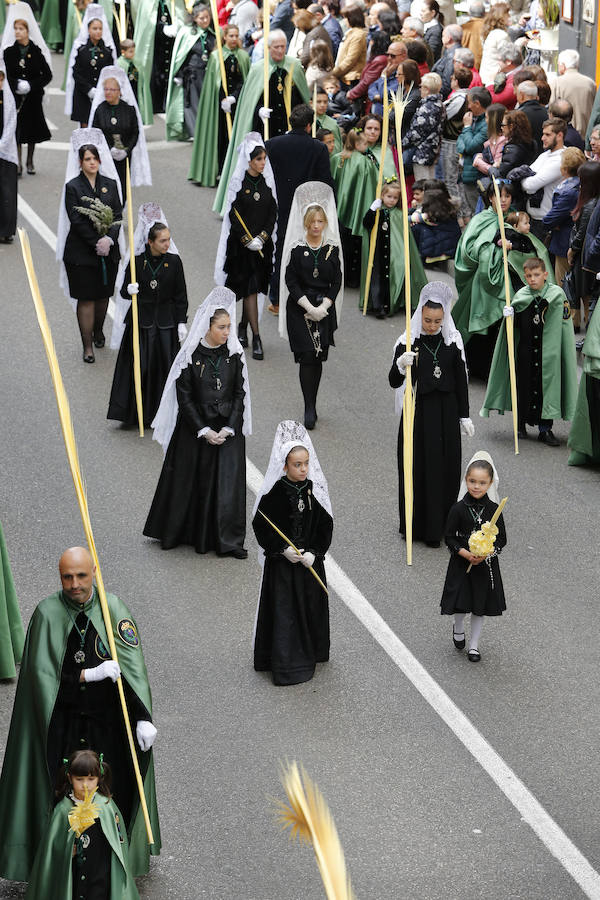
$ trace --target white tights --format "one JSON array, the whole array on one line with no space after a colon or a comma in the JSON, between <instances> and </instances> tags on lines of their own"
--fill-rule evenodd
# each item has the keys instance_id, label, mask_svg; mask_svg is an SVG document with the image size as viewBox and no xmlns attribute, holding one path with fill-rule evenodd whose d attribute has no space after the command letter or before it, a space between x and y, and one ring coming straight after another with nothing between
<instances>
[{"instance_id":1,"label":"white tights","mask_svg":"<svg viewBox=\"0 0 600 900\"><path fill-rule=\"evenodd\" d=\"M478 616L474 614L471 614L471 625L469 646L468 650L478 650L478 643L481 633L483 622L483 616ZM455 613L454 618L454 632L456 635L464 633L464 624L465 614L459 614Z\"/></svg>"}]
</instances>

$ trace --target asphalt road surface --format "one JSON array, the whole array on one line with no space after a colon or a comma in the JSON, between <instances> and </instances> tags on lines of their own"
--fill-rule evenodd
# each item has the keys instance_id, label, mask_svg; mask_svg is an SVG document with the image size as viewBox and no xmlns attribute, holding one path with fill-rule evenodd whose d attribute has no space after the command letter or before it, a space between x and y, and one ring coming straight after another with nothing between
<instances>
[{"instance_id":1,"label":"asphalt road surface","mask_svg":"<svg viewBox=\"0 0 600 900\"><path fill-rule=\"evenodd\" d=\"M155 754L164 851L138 886L143 900L314 900L325 896L311 849L290 843L274 821L281 762L299 760L324 792L335 818L358 900L453 900L457 898L551 900L600 896L597 783L599 774L598 514L600 487L598 470L567 467L567 424L557 422L558 450L528 440L514 456L509 417L478 418L484 386L475 380L469 389L476 436L462 441L465 462L477 448L490 450L499 469L509 538L501 563L509 611L483 624L481 664L471 665L451 644L451 621L438 613L448 554L416 544L411 569L398 533L396 443L398 423L387 375L402 317L379 321L359 315L356 291L347 291L337 344L324 368L314 442L330 487L336 525L330 565L331 659L304 685L279 689L252 668L252 635L260 573L249 518L255 494L248 487L248 561L199 556L186 546L166 552L141 533L161 468L161 447L105 419L116 351L96 350L96 365L83 365L75 315L58 286L58 268L51 250L65 168L69 128L60 94L52 93L47 106L54 140L36 151L37 176L21 178L21 196L28 206L19 223L27 229L71 407L105 585L128 603L139 624L154 695ZM3 426L0 432L0 510L25 624L39 600L58 588L57 560L65 547L84 542L47 366L18 243L1 247L0 368ZM134 207L148 198L161 202L184 262L191 317L210 289L220 222L211 211L214 192L187 183L191 145L165 145L162 119L147 131L155 186L135 190ZM250 484L265 470L277 422L303 414L296 367L272 317L266 312L261 327L266 359L249 363L255 433L247 440ZM15 684L0 683L0 751L7 735ZM0 898L22 897L24 887L0 881Z\"/></svg>"}]
</instances>

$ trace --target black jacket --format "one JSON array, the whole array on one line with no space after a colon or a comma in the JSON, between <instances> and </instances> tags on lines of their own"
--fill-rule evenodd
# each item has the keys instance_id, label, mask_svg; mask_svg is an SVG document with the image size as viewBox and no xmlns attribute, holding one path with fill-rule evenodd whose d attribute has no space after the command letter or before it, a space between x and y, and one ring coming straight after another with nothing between
<instances>
[{"instance_id":1,"label":"black jacket","mask_svg":"<svg viewBox=\"0 0 600 900\"><path fill-rule=\"evenodd\" d=\"M119 135L120 141L129 157L137 143L139 136L139 130L135 109L123 100L119 100L118 104L113 106L106 101L102 101L96 109L92 126L100 129L104 134L109 148L113 148L115 144L115 136ZM114 125L111 119L117 119Z\"/></svg>"},{"instance_id":2,"label":"black jacket","mask_svg":"<svg viewBox=\"0 0 600 900\"><path fill-rule=\"evenodd\" d=\"M97 174L95 190L82 172L65 185L65 205L71 225L66 241L63 258L64 262L76 265L96 265L98 258L95 247L101 235L97 231L88 217L77 211L75 207L89 207L89 203L82 198L96 198L112 208L115 220L121 221L122 206L119 196L116 182L102 175ZM118 238L120 225L114 225L107 234L114 241L108 256L115 261L119 259Z\"/></svg>"},{"instance_id":3,"label":"black jacket","mask_svg":"<svg viewBox=\"0 0 600 900\"><path fill-rule=\"evenodd\" d=\"M43 112L44 87L52 80L52 72L43 54L38 46L30 42L23 60L24 66L20 65L21 55L18 43L11 45L4 50L4 57L8 82L14 96L18 113L16 135L17 143L39 143L50 139L50 133ZM26 80L30 86L29 94L21 95L16 93L17 83L21 79Z\"/></svg>"},{"instance_id":4,"label":"black jacket","mask_svg":"<svg viewBox=\"0 0 600 900\"><path fill-rule=\"evenodd\" d=\"M323 143L314 139L307 133L300 129L268 140L266 144L267 154L274 173L277 192L279 234L284 235L288 219L294 193L298 186L308 181L321 181L333 188L334 184L331 174L328 150Z\"/></svg>"},{"instance_id":5,"label":"black jacket","mask_svg":"<svg viewBox=\"0 0 600 900\"><path fill-rule=\"evenodd\" d=\"M538 100L531 99L519 105L518 110L523 112L529 120L531 126L533 138L537 145L537 149L541 152L542 146L542 130L544 122L548 120L549 116L547 108L541 105Z\"/></svg>"},{"instance_id":6,"label":"black jacket","mask_svg":"<svg viewBox=\"0 0 600 900\"><path fill-rule=\"evenodd\" d=\"M139 327L146 328L156 324L158 328L170 328L186 321L188 304L186 287L182 262L179 255L167 252L160 257L153 257L148 247L145 252L136 256L136 277L139 284L138 305ZM121 296L129 298L127 287L131 280L130 265L128 265L123 282ZM153 281L157 282L156 288L150 287Z\"/></svg>"}]
</instances>

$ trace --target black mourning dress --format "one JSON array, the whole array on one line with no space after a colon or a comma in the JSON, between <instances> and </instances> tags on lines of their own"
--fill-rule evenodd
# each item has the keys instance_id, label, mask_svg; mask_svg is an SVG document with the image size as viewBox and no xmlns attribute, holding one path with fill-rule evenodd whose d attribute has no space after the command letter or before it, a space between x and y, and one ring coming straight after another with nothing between
<instances>
[{"instance_id":1,"label":"black mourning dress","mask_svg":"<svg viewBox=\"0 0 600 900\"><path fill-rule=\"evenodd\" d=\"M518 329L519 339L516 350L517 404L520 428L527 424L535 426L544 425L552 425L552 420L541 419L543 401L542 367L544 316L548 306L547 300L537 295L526 308L515 314L515 325Z\"/></svg>"},{"instance_id":2,"label":"black mourning dress","mask_svg":"<svg viewBox=\"0 0 600 900\"><path fill-rule=\"evenodd\" d=\"M16 231L17 215L17 164L0 158L0 239L6 237L13 237ZM0 89L0 139L4 130L4 90Z\"/></svg>"},{"instance_id":3,"label":"black mourning dress","mask_svg":"<svg viewBox=\"0 0 600 900\"><path fill-rule=\"evenodd\" d=\"M461 443L459 419L469 417L467 377L460 350L454 343L448 346L444 343L442 334L422 335L413 342L413 350L418 353L412 368L412 379L416 392L413 444L413 538L428 542L436 542L442 539L448 514L457 497L461 474ZM404 501L403 426L401 419L398 436L399 508L401 534L405 536L406 530ZM399 342L389 374L389 383L392 388L400 388L405 379L395 363L407 348ZM434 353L436 353L441 376L434 377Z\"/></svg>"},{"instance_id":4,"label":"black mourning dress","mask_svg":"<svg viewBox=\"0 0 600 900\"><path fill-rule=\"evenodd\" d=\"M305 682L313 677L316 663L329 660L329 616L327 595L303 563L291 564L282 554L287 545L259 513L260 509L298 548L315 554L314 569L326 585L324 557L332 541L333 519L314 497L311 480L295 483L283 477L261 499L252 525L258 542L265 552L265 556L254 647L254 667L256 671L272 671L274 685L287 685Z\"/></svg>"},{"instance_id":5,"label":"black mourning dress","mask_svg":"<svg viewBox=\"0 0 600 900\"><path fill-rule=\"evenodd\" d=\"M197 111L207 66L209 53L215 48L216 40L213 32L198 30L199 37L187 55L182 65L176 74L183 79L184 101L184 122L189 135L193 137L195 135Z\"/></svg>"},{"instance_id":6,"label":"black mourning dress","mask_svg":"<svg viewBox=\"0 0 600 900\"><path fill-rule=\"evenodd\" d=\"M325 244L317 251L312 250L305 242L291 250L290 261L286 269L285 278L289 293L286 308L286 318L290 347L297 363L318 363L327 360L329 345L334 346L334 334L337 328L335 300L341 287L341 269L338 248L330 244ZM297 304L304 295L315 306L319 306L325 297L333 301L325 318L318 322L305 319L305 310ZM317 353L320 340L321 352Z\"/></svg>"},{"instance_id":7,"label":"black mourning dress","mask_svg":"<svg viewBox=\"0 0 600 900\"><path fill-rule=\"evenodd\" d=\"M140 287L138 297L138 312L141 374L144 423L148 427L156 415L170 368L179 349L177 327L179 323L185 323L187 318L187 293L182 263L179 255L167 253L155 258L147 247L145 253L136 256L136 277ZM133 368L133 332L132 313L130 307L125 318L125 327L116 364L107 417L131 425L137 423ZM121 295L128 299L127 287L131 278L129 265L125 274Z\"/></svg>"},{"instance_id":8,"label":"black mourning dress","mask_svg":"<svg viewBox=\"0 0 600 900\"><path fill-rule=\"evenodd\" d=\"M90 749L103 754L106 760L112 764L112 794L122 813L127 828L137 813L139 800L117 686L110 678L97 682L80 682L81 669L95 667L111 657L88 616L92 601L87 601L82 612L80 604L74 603L63 595L63 600L72 614L74 625L68 637L61 672L58 693L48 730L47 749L48 770L53 784L64 762L75 750ZM122 675L126 700L132 727L140 720L153 721L148 711ZM150 758L149 754L138 749L136 744L139 764L144 778ZM80 630L85 633L84 646L85 660L81 664L75 661L75 655L81 648ZM94 603L99 604L98 593L94 588Z\"/></svg>"},{"instance_id":9,"label":"black mourning dress","mask_svg":"<svg viewBox=\"0 0 600 900\"><path fill-rule=\"evenodd\" d=\"M15 99L17 114L16 140L18 144L37 143L49 140L51 136L43 112L44 87L52 80L52 73L40 48L31 42L25 47L16 42L5 49L4 56L7 78ZM29 82L31 90L28 94L22 95L17 94L17 83L21 78Z\"/></svg>"},{"instance_id":10,"label":"black mourning dress","mask_svg":"<svg viewBox=\"0 0 600 900\"><path fill-rule=\"evenodd\" d=\"M370 305L376 314L389 313L390 307L390 285L389 281L391 242L391 227L389 210L383 204L380 209L373 267L369 295ZM369 235L374 225L376 217L375 211L369 209L363 219L363 225ZM387 273L388 277L382 277L382 273Z\"/></svg>"},{"instance_id":11,"label":"black mourning dress","mask_svg":"<svg viewBox=\"0 0 600 900\"><path fill-rule=\"evenodd\" d=\"M107 257L101 257L96 254L95 247L101 236L88 217L77 211L76 207L90 207L89 199L98 199L113 210L114 220L121 222L122 208L116 181L97 173L94 189L82 171L78 176L67 183L65 187L65 204L70 223L70 229L66 239L63 259L68 277L70 296L78 300L104 300L113 294L119 259L118 237L120 225L113 225L107 234L114 241Z\"/></svg>"},{"instance_id":12,"label":"black mourning dress","mask_svg":"<svg viewBox=\"0 0 600 900\"><path fill-rule=\"evenodd\" d=\"M115 148L126 151L127 157L131 161L131 154L139 139L139 130L136 112L133 106L121 99L117 104L111 105L105 100L100 103L96 109L92 126L101 129L104 135L109 149ZM123 196L125 197L126 185L126 158L119 160L114 160L115 165L121 184Z\"/></svg>"},{"instance_id":13,"label":"black mourning dress","mask_svg":"<svg viewBox=\"0 0 600 900\"><path fill-rule=\"evenodd\" d=\"M73 74L74 82L71 121L88 123L91 109L91 100L88 95L91 88L96 88L100 72L104 67L114 65L112 50L105 45L101 38L96 45L88 38L87 43L78 49L73 66Z\"/></svg>"},{"instance_id":14,"label":"black mourning dress","mask_svg":"<svg viewBox=\"0 0 600 900\"><path fill-rule=\"evenodd\" d=\"M111 896L111 864L112 850L100 823L96 821L86 829L83 835L75 840L75 848L76 852L72 860L72 900L105 900ZM98 793L95 798L95 803L100 804L104 802L102 795Z\"/></svg>"},{"instance_id":15,"label":"black mourning dress","mask_svg":"<svg viewBox=\"0 0 600 900\"><path fill-rule=\"evenodd\" d=\"M272 110L269 120L269 137L273 138L285 134L289 129L287 113L284 99L285 95L285 83L289 71L278 65L270 76L269 85L269 106ZM261 92L261 98L255 110L253 120L252 131L263 132L263 123L258 114L260 107L264 105L264 97ZM290 111L296 106L304 102L303 98L295 84L292 84Z\"/></svg>"},{"instance_id":16,"label":"black mourning dress","mask_svg":"<svg viewBox=\"0 0 600 900\"><path fill-rule=\"evenodd\" d=\"M230 355L227 345L215 348L205 347L201 342L193 353L191 364L183 369L177 381L178 419L168 447L159 481L144 530L146 536L160 539L163 550L189 543L199 554L214 550L220 555L243 548L246 523L245 511L246 495L245 440L242 432L244 392L241 355ZM197 438L198 432L207 426L217 432L227 425L235 432L221 445L210 445L204 437Z\"/></svg>"},{"instance_id":17,"label":"black mourning dress","mask_svg":"<svg viewBox=\"0 0 600 900\"><path fill-rule=\"evenodd\" d=\"M506 606L497 553L506 545L506 533L502 514L496 524L498 528L493 555L472 568L468 574L469 561L458 554L459 549L468 549L469 538L473 532L480 530L481 524L490 521L498 505L489 499L487 495L477 500L467 493L463 498L452 506L449 513L445 531L445 541L451 554L441 601L441 613L447 615L458 613L472 613L479 616L490 616L501 615Z\"/></svg>"},{"instance_id":18,"label":"black mourning dress","mask_svg":"<svg viewBox=\"0 0 600 900\"><path fill-rule=\"evenodd\" d=\"M271 237L277 216L277 204L263 176L253 177L246 174L241 187L229 212L231 226L226 251L224 270L227 274L225 285L235 292L237 300L255 293L267 293L272 270L273 244ZM247 250L246 246L254 236L259 236L263 239L262 258L258 252ZM248 237L235 213L236 209L250 232L252 237Z\"/></svg>"},{"instance_id":19,"label":"black mourning dress","mask_svg":"<svg viewBox=\"0 0 600 900\"><path fill-rule=\"evenodd\" d=\"M172 24L170 7L166 0L158 0L156 28L155 27L154 48L150 81L150 88L152 100L153 113L164 113L169 80L169 74L174 43L175 39L164 34L164 27Z\"/></svg>"},{"instance_id":20,"label":"black mourning dress","mask_svg":"<svg viewBox=\"0 0 600 900\"><path fill-rule=\"evenodd\" d=\"M238 98L244 83L244 78L240 70L238 60L235 53L230 53L224 60L225 73L228 92L227 96L231 96L235 97L237 103ZM229 143L229 139L226 116L220 108L220 102L226 98L219 79L219 109L218 132L218 172L222 171L225 158ZM234 106L231 112L232 120L233 120L237 106Z\"/></svg>"}]
</instances>

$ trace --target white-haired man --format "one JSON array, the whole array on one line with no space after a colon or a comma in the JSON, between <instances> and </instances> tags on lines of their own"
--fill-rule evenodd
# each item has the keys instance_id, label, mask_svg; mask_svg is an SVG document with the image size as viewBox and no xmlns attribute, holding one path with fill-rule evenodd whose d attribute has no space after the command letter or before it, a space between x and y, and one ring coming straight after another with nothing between
<instances>
[{"instance_id":1,"label":"white-haired man","mask_svg":"<svg viewBox=\"0 0 600 900\"><path fill-rule=\"evenodd\" d=\"M580 57L576 50L563 50L558 57L558 69L559 75L552 84L551 91L551 102L557 99L566 99L573 105L573 127L582 134L585 134L589 122L596 93L596 86L594 80L578 72Z\"/></svg>"}]
</instances>

